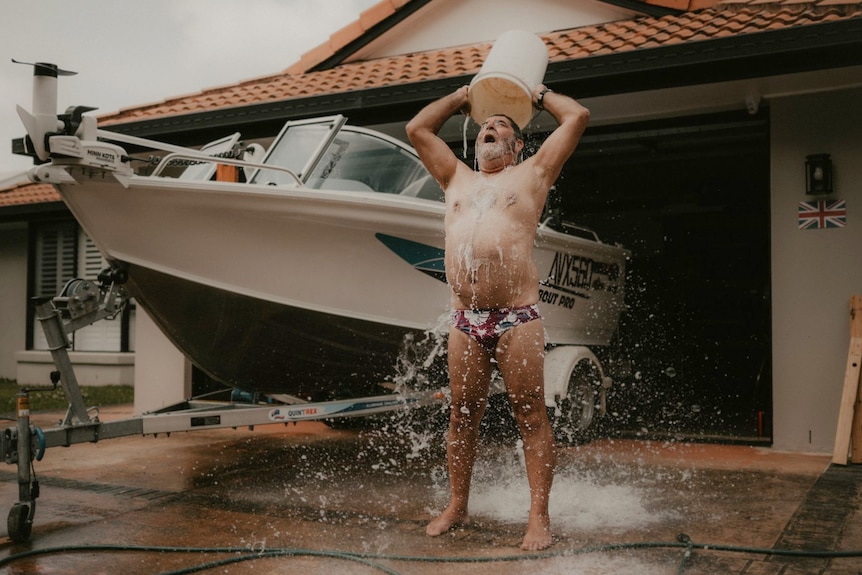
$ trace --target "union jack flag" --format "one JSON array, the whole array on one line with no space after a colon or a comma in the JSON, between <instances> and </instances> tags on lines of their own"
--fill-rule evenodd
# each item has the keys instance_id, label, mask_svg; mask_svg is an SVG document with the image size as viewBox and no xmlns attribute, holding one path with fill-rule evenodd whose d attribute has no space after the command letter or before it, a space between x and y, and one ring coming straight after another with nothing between
<instances>
[{"instance_id":1,"label":"union jack flag","mask_svg":"<svg viewBox=\"0 0 862 575\"><path fill-rule=\"evenodd\" d=\"M812 202L800 202L798 210L798 223L799 229L809 229L838 228L846 226L846 205L845 200L820 200Z\"/></svg>"}]
</instances>

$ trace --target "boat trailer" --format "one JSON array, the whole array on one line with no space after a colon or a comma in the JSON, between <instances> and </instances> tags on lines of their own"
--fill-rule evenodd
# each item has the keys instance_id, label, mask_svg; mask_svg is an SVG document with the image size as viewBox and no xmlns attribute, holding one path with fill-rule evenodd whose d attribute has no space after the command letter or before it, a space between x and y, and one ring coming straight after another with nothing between
<instances>
[{"instance_id":1,"label":"boat trailer","mask_svg":"<svg viewBox=\"0 0 862 575\"><path fill-rule=\"evenodd\" d=\"M57 297L40 299L36 303L36 314L47 340L56 370L51 373L52 387L20 389L17 395L17 420L15 426L4 429L0 435L0 453L7 464L17 465L18 500L10 510L7 522L9 538L15 542L24 542L30 539L40 484L35 478L33 462L41 460L48 448L137 435L169 434L173 432L223 428L253 427L259 425L375 415L387 412L442 403L446 397L442 391L401 391L370 397L310 403L288 396L266 396L266 404L255 395L238 402L233 398L249 394L232 394L232 401L193 399L127 419L105 422L99 420L98 408L86 408L68 351L70 347L69 334L101 320L115 318L126 306L129 298L122 286L127 279L124 270L108 269L100 273L97 281L78 279L69 280ZM65 416L56 427L45 429L34 426L30 420L30 393L54 390L59 383L69 404Z\"/></svg>"}]
</instances>

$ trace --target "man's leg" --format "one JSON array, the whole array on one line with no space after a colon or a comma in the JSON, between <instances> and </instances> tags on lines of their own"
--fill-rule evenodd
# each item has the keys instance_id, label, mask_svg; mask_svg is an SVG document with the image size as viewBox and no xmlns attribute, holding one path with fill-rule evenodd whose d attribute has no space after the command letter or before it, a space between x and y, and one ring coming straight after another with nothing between
<instances>
[{"instance_id":1,"label":"man's leg","mask_svg":"<svg viewBox=\"0 0 862 575\"><path fill-rule=\"evenodd\" d=\"M486 409L491 370L490 355L471 338L453 327L450 331L448 343L448 358L451 393L451 407L449 428L447 440L447 456L450 481L450 498L447 508L426 527L426 534L433 536L440 535L456 525L466 522L468 518L468 503L472 472L478 449L479 425Z\"/></svg>"},{"instance_id":2,"label":"man's leg","mask_svg":"<svg viewBox=\"0 0 862 575\"><path fill-rule=\"evenodd\" d=\"M553 435L544 402L544 330L541 320L534 320L511 329L501 339L497 359L524 445L524 453L531 498L531 503L528 527L522 546L525 550L538 550L548 548L552 542L549 513L549 497L553 480L556 457Z\"/></svg>"}]
</instances>

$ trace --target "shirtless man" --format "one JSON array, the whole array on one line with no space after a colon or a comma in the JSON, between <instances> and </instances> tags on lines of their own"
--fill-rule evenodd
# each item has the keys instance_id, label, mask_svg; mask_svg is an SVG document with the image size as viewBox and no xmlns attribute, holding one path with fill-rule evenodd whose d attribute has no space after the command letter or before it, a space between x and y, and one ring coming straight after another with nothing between
<instances>
[{"instance_id":1,"label":"shirtless man","mask_svg":"<svg viewBox=\"0 0 862 575\"><path fill-rule=\"evenodd\" d=\"M425 528L428 535L436 536L468 521L468 501L472 472L478 449L479 425L486 407L494 358L504 381L523 442L531 502L527 530L521 548L541 551L552 544L548 504L555 463L554 441L544 402L544 328L538 312L539 280L532 253L536 231L549 189L574 150L589 120L589 111L573 99L551 91L541 84L532 95L534 105L551 113L559 125L534 155L519 164L524 142L516 125L507 116L492 115L483 123L475 143L478 173L459 160L437 133L449 117L468 108L467 86L424 107L407 126L407 134L427 169L445 191L445 264L447 280L452 290L452 321L448 341L448 360L452 401L447 447L450 487L449 506Z\"/></svg>"}]
</instances>

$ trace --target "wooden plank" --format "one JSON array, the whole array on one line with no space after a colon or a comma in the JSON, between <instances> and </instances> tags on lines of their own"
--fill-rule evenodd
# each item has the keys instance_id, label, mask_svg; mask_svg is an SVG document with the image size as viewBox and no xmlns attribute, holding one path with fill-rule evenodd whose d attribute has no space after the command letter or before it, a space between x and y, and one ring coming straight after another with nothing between
<instances>
[{"instance_id":1,"label":"wooden plank","mask_svg":"<svg viewBox=\"0 0 862 575\"><path fill-rule=\"evenodd\" d=\"M860 372L860 365L862 365L862 338L852 338L846 367L844 385L841 401L832 462L841 465L847 465L850 445L855 403L858 392Z\"/></svg>"},{"instance_id":2,"label":"wooden plank","mask_svg":"<svg viewBox=\"0 0 862 575\"><path fill-rule=\"evenodd\" d=\"M862 373L862 296L852 296L851 301L851 337L839 414L832 462L839 465L846 465L848 461L854 418L855 409L859 392L860 371Z\"/></svg>"},{"instance_id":3,"label":"wooden plank","mask_svg":"<svg viewBox=\"0 0 862 575\"><path fill-rule=\"evenodd\" d=\"M862 463L862 379L860 379L857 390L857 396L855 404L855 410L853 418L851 436L851 444L850 459L851 463L857 464Z\"/></svg>"},{"instance_id":4,"label":"wooden plank","mask_svg":"<svg viewBox=\"0 0 862 575\"><path fill-rule=\"evenodd\" d=\"M851 433L851 446L850 459L852 463L862 463L862 374L857 383L857 393ZM862 296L853 296L851 299L851 338L862 338Z\"/></svg>"},{"instance_id":5,"label":"wooden plank","mask_svg":"<svg viewBox=\"0 0 862 575\"><path fill-rule=\"evenodd\" d=\"M862 338L862 295L855 295L851 297L850 304L850 315L851 319L850 328L850 332L851 338Z\"/></svg>"}]
</instances>

